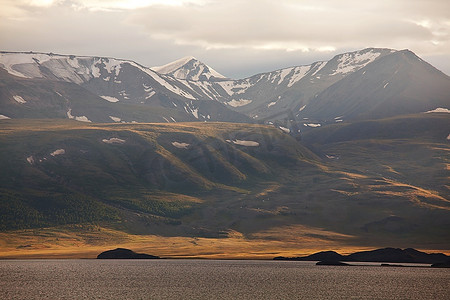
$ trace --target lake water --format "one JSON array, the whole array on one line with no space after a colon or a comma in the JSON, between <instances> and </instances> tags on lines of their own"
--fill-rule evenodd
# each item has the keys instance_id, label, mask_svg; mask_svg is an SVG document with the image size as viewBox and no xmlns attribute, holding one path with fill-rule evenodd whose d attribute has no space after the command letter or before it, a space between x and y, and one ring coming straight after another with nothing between
<instances>
[{"instance_id":1,"label":"lake water","mask_svg":"<svg viewBox=\"0 0 450 300\"><path fill-rule=\"evenodd\" d=\"M1 260L0 265L0 299L188 299L435 299L450 299L450 269L435 269L419 267L397 267L361 266L342 267L330 266L315 266L313 262L263 261L176 260Z\"/></svg>"}]
</instances>

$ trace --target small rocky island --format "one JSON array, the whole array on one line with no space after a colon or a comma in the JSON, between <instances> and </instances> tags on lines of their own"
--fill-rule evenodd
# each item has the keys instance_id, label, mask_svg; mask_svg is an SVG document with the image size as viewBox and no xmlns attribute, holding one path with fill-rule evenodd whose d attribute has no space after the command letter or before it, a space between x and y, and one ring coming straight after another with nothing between
<instances>
[{"instance_id":1,"label":"small rocky island","mask_svg":"<svg viewBox=\"0 0 450 300\"><path fill-rule=\"evenodd\" d=\"M393 248L383 248L374 250L357 252L348 255L342 255L333 251L325 251L302 257L275 257L274 260L312 261L319 261L318 265L348 265L342 263L343 261L348 262L371 262L394 263L415 263L432 264L432 267L441 268L450 267L450 257L442 253L426 253L410 248L405 249ZM383 266L388 266L388 264L383 264Z\"/></svg>"},{"instance_id":2,"label":"small rocky island","mask_svg":"<svg viewBox=\"0 0 450 300\"><path fill-rule=\"evenodd\" d=\"M117 248L113 250L108 250L101 253L97 256L97 259L160 259L160 257L152 255L141 253L137 253L129 249L121 248Z\"/></svg>"}]
</instances>

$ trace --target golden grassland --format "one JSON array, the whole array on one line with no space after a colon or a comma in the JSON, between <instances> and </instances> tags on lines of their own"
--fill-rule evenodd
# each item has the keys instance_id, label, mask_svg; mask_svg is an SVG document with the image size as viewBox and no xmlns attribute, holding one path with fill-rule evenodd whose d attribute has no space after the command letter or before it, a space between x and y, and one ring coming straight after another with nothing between
<instances>
[{"instance_id":1,"label":"golden grassland","mask_svg":"<svg viewBox=\"0 0 450 300\"><path fill-rule=\"evenodd\" d=\"M259 233L249 238L245 238L240 232L230 231L227 238L167 237L152 235L134 235L103 227L90 225L88 226L70 226L55 228L21 230L4 233L0 233L0 259L13 258L17 259L46 258L94 258L102 251L119 247L127 248L138 251L169 258L199 258L222 259L270 259L276 256L300 256L324 250L335 250L345 253L365 249L342 244L352 237L321 230L308 228L304 226L289 226L289 228L281 228ZM279 234L281 229L283 234Z\"/></svg>"},{"instance_id":2,"label":"golden grassland","mask_svg":"<svg viewBox=\"0 0 450 300\"><path fill-rule=\"evenodd\" d=\"M374 247L363 247L352 244L352 236L340 234L320 229L297 225L286 226L281 228L275 228L246 237L235 231L230 231L227 238L170 237L166 237L154 235L134 235L108 228L91 225L78 225L53 228L20 230L0 233L0 259L78 259L82 258L90 259L94 258L103 251L119 247L131 249L137 252L141 252L159 256L165 258L237 259L271 259L277 256L295 257L307 255L321 251L332 250L342 254L349 254L357 251L372 250ZM421 250L428 252L439 252L450 254L450 250L431 249Z\"/></svg>"},{"instance_id":3,"label":"golden grassland","mask_svg":"<svg viewBox=\"0 0 450 300\"><path fill-rule=\"evenodd\" d=\"M127 130L139 132L145 129L145 134L169 132L195 132L207 135L214 135L219 132L242 129L242 124L238 123L212 122L205 123L197 122L162 123L89 123L67 120L61 120L57 119L51 122L47 120L31 119L29 120L23 120L19 123L14 120L7 120L2 122L1 134L7 134L20 132L41 131L58 131L71 130L94 129L109 130L113 131L118 129L123 130ZM256 129L270 131L277 131L276 127L256 124L245 124L247 130Z\"/></svg>"}]
</instances>

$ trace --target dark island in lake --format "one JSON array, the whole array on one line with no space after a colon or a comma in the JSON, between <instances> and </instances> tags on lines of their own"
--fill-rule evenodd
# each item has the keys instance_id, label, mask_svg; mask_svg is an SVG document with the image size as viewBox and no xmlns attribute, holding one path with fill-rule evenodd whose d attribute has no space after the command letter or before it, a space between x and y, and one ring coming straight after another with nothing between
<instances>
[{"instance_id":1,"label":"dark island in lake","mask_svg":"<svg viewBox=\"0 0 450 300\"><path fill-rule=\"evenodd\" d=\"M152 255L141 253L137 253L129 249L121 248L115 248L117 249L105 251L101 253L97 256L97 259L160 259L160 257Z\"/></svg>"},{"instance_id":2,"label":"dark island in lake","mask_svg":"<svg viewBox=\"0 0 450 300\"><path fill-rule=\"evenodd\" d=\"M315 253L311 255L302 257L275 257L274 260L308 261L337 262L345 261L348 262L372 262L395 263L413 263L436 264L436 267L444 267L449 264L450 257L442 253L426 253L410 248L405 249L393 248L384 248L375 250L356 252L349 255L342 255L333 251L326 251Z\"/></svg>"},{"instance_id":3,"label":"dark island in lake","mask_svg":"<svg viewBox=\"0 0 450 300\"><path fill-rule=\"evenodd\" d=\"M330 261L324 260L326 261L320 261L315 264L317 265L334 266L350 266L349 264L339 261Z\"/></svg>"}]
</instances>

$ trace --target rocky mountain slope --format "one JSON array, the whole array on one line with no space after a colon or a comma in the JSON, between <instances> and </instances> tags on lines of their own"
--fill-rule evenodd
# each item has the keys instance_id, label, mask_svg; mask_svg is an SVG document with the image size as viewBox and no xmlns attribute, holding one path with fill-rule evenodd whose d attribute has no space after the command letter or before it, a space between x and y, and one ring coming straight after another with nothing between
<instances>
[{"instance_id":1,"label":"rocky mountain slope","mask_svg":"<svg viewBox=\"0 0 450 300\"><path fill-rule=\"evenodd\" d=\"M353 120L376 119L408 114L426 112L438 108L448 108L450 104L450 78L427 63L408 50L394 52L387 56L381 58L337 82L322 92L299 114L299 118L307 118L325 122L336 122L336 120Z\"/></svg>"},{"instance_id":2,"label":"rocky mountain slope","mask_svg":"<svg viewBox=\"0 0 450 300\"><path fill-rule=\"evenodd\" d=\"M226 89L231 100L228 99L226 103L230 106L234 107L238 111L243 112L258 120L274 121L295 118L309 103L313 101L316 95L348 75L362 68L383 56L393 53L395 51L388 49L366 49L360 51L339 55L328 61L318 62L308 65L288 68L279 70L272 72L256 75L246 79L229 82L220 82L219 84Z\"/></svg>"}]
</instances>

